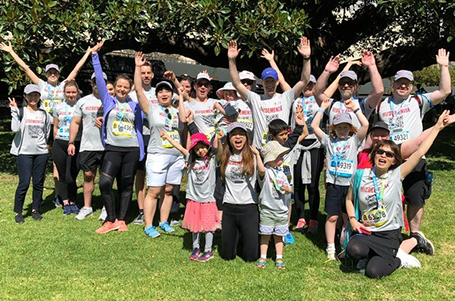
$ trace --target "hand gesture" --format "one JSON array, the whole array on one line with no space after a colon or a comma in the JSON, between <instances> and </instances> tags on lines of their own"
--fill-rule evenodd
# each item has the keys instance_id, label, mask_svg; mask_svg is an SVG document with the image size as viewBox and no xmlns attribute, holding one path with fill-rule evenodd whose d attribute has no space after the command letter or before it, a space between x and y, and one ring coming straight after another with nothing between
<instances>
[{"instance_id":1,"label":"hand gesture","mask_svg":"<svg viewBox=\"0 0 455 301\"><path fill-rule=\"evenodd\" d=\"M75 151L76 149L74 144L69 144L67 150L68 155L73 156L75 155Z\"/></svg>"},{"instance_id":2,"label":"hand gesture","mask_svg":"<svg viewBox=\"0 0 455 301\"><path fill-rule=\"evenodd\" d=\"M450 114L450 110L446 110L442 112L437 121L436 126L440 128L441 130L454 121L451 115L448 114Z\"/></svg>"},{"instance_id":3,"label":"hand gesture","mask_svg":"<svg viewBox=\"0 0 455 301\"><path fill-rule=\"evenodd\" d=\"M92 47L88 46L87 51L86 49L86 53L90 53L92 51Z\"/></svg>"},{"instance_id":4,"label":"hand gesture","mask_svg":"<svg viewBox=\"0 0 455 301\"><path fill-rule=\"evenodd\" d=\"M374 56L372 52L368 51L364 51L362 57L362 64L368 67L375 66L376 64Z\"/></svg>"},{"instance_id":5,"label":"hand gesture","mask_svg":"<svg viewBox=\"0 0 455 301\"><path fill-rule=\"evenodd\" d=\"M194 121L194 115L193 111L189 110L186 113L186 120L188 124L193 123Z\"/></svg>"},{"instance_id":6,"label":"hand gesture","mask_svg":"<svg viewBox=\"0 0 455 301\"><path fill-rule=\"evenodd\" d=\"M165 71L163 76L167 79L173 81L175 81L176 77L173 71L167 70L169 71Z\"/></svg>"},{"instance_id":7,"label":"hand gesture","mask_svg":"<svg viewBox=\"0 0 455 301\"><path fill-rule=\"evenodd\" d=\"M0 42L0 50L4 51L8 53L10 53L14 50L12 48L11 41L10 43L9 41L7 46L6 44L2 42L1 44Z\"/></svg>"},{"instance_id":8,"label":"hand gesture","mask_svg":"<svg viewBox=\"0 0 455 301\"><path fill-rule=\"evenodd\" d=\"M217 130L217 136L219 140L220 142L221 140L225 135L224 136L224 132L221 128L218 132Z\"/></svg>"},{"instance_id":9,"label":"hand gesture","mask_svg":"<svg viewBox=\"0 0 455 301\"><path fill-rule=\"evenodd\" d=\"M350 69L353 65L362 66L362 62L361 62L358 60L352 60L348 61L346 65L341 72L346 71L350 70Z\"/></svg>"},{"instance_id":10,"label":"hand gesture","mask_svg":"<svg viewBox=\"0 0 455 301\"><path fill-rule=\"evenodd\" d=\"M344 100L344 104L347 108L352 110L353 111L357 109L357 104L353 101L350 99L345 101Z\"/></svg>"},{"instance_id":11,"label":"hand gesture","mask_svg":"<svg viewBox=\"0 0 455 301\"><path fill-rule=\"evenodd\" d=\"M437 56L436 54L436 59L437 63L441 66L445 66L447 67L449 63L449 58L450 52L448 52L444 49L443 48L439 49Z\"/></svg>"},{"instance_id":12,"label":"hand gesture","mask_svg":"<svg viewBox=\"0 0 455 301\"><path fill-rule=\"evenodd\" d=\"M135 55L135 65L138 67L142 67L144 65L146 61L145 54L144 54L141 52L136 52Z\"/></svg>"},{"instance_id":13,"label":"hand gesture","mask_svg":"<svg viewBox=\"0 0 455 301\"><path fill-rule=\"evenodd\" d=\"M99 51L102 47L104 43L104 40L101 41L96 44L96 45L91 48L92 54L94 54L98 52L99 52Z\"/></svg>"},{"instance_id":14,"label":"hand gesture","mask_svg":"<svg viewBox=\"0 0 455 301\"><path fill-rule=\"evenodd\" d=\"M340 61L340 57L338 56L333 57L333 55L329 60L325 67L325 71L328 71L329 73L333 73L337 71L339 67Z\"/></svg>"},{"instance_id":15,"label":"hand gesture","mask_svg":"<svg viewBox=\"0 0 455 301\"><path fill-rule=\"evenodd\" d=\"M349 221L351 225L353 231L358 233L362 233L361 228L362 227L364 226L354 218L350 218Z\"/></svg>"},{"instance_id":16,"label":"hand gesture","mask_svg":"<svg viewBox=\"0 0 455 301\"><path fill-rule=\"evenodd\" d=\"M169 135L163 130L161 130L160 133L160 137L163 138L168 139L169 137Z\"/></svg>"},{"instance_id":17,"label":"hand gesture","mask_svg":"<svg viewBox=\"0 0 455 301\"><path fill-rule=\"evenodd\" d=\"M104 122L104 117L97 117L95 120L95 126L98 128L102 128L103 120Z\"/></svg>"},{"instance_id":18,"label":"hand gesture","mask_svg":"<svg viewBox=\"0 0 455 301\"><path fill-rule=\"evenodd\" d=\"M301 126L303 126L305 124L304 117L302 112L296 112L294 116L295 120L295 123Z\"/></svg>"},{"instance_id":19,"label":"hand gesture","mask_svg":"<svg viewBox=\"0 0 455 301\"><path fill-rule=\"evenodd\" d=\"M297 49L300 54L305 58L306 58L310 57L311 53L310 41L305 37L302 37L300 40L300 45L298 45Z\"/></svg>"},{"instance_id":20,"label":"hand gesture","mask_svg":"<svg viewBox=\"0 0 455 301\"><path fill-rule=\"evenodd\" d=\"M230 40L228 46L228 59L236 59L241 50L238 46L236 41Z\"/></svg>"},{"instance_id":21,"label":"hand gesture","mask_svg":"<svg viewBox=\"0 0 455 301\"><path fill-rule=\"evenodd\" d=\"M255 146L251 145L250 147L254 155L259 156L260 156L259 152Z\"/></svg>"},{"instance_id":22,"label":"hand gesture","mask_svg":"<svg viewBox=\"0 0 455 301\"><path fill-rule=\"evenodd\" d=\"M263 58L270 62L274 60L274 52L272 49L271 54L268 50L264 49L263 48L261 58Z\"/></svg>"},{"instance_id":23,"label":"hand gesture","mask_svg":"<svg viewBox=\"0 0 455 301\"><path fill-rule=\"evenodd\" d=\"M330 105L332 101L332 100L328 98L329 99L326 99L321 103L320 108L324 110L325 111Z\"/></svg>"},{"instance_id":24,"label":"hand gesture","mask_svg":"<svg viewBox=\"0 0 455 301\"><path fill-rule=\"evenodd\" d=\"M9 101L9 107L12 108L16 107L16 108L18 107L16 101L14 97L12 98L8 97Z\"/></svg>"}]
</instances>

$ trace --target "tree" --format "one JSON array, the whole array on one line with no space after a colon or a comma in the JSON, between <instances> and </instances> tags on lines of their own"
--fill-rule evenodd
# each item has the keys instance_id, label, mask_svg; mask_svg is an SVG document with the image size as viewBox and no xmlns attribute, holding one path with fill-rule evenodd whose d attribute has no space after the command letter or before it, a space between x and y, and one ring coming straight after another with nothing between
<instances>
[{"instance_id":1,"label":"tree","mask_svg":"<svg viewBox=\"0 0 455 301\"><path fill-rule=\"evenodd\" d=\"M317 74L322 71L326 62L331 55L342 53L348 56L357 48L367 47L377 49L384 45L390 47L377 53L378 64L383 75L388 76L402 68L416 70L433 63L436 49L443 46L455 52L454 41L449 38L454 28L454 4L443 1L403 0L388 0L364 1L350 0L334 1L330 0L286 1L260 0L256 1L186 0L169 1L155 0L133 0L125 1L103 0L56 1L48 0L0 0L0 32L4 40L10 38L15 49L33 69L43 74L42 66L50 62L55 62L71 68L87 46L101 39L107 40L103 51L109 51L128 48L148 52L156 51L181 54L208 65L217 66L227 66L226 52L227 42L231 39L237 40L242 50L239 68L252 70L258 75L267 63L259 58L262 48L274 49L278 57L277 62L290 82L298 77L301 58L297 55L296 46L300 36L307 35L312 42L313 52L312 59L313 73ZM1 59L5 73L1 78L12 86L24 82L25 77L8 55L3 54ZM361 72L362 77L368 72Z\"/></svg>"}]
</instances>

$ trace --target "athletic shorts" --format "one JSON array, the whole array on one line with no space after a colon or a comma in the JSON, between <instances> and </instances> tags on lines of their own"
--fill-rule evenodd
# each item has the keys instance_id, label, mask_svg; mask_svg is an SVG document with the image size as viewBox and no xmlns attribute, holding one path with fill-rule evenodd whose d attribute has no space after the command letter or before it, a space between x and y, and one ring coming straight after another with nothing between
<instances>
[{"instance_id":1,"label":"athletic shorts","mask_svg":"<svg viewBox=\"0 0 455 301\"><path fill-rule=\"evenodd\" d=\"M343 186L327 183L324 211L330 215L338 215L342 213L346 213L346 198L349 190L349 186Z\"/></svg>"},{"instance_id":2,"label":"athletic shorts","mask_svg":"<svg viewBox=\"0 0 455 301\"><path fill-rule=\"evenodd\" d=\"M81 169L85 172L92 171L96 171L96 169L100 167L102 160L104 152L102 151L83 151L85 152L80 152L78 158Z\"/></svg>"},{"instance_id":3,"label":"athletic shorts","mask_svg":"<svg viewBox=\"0 0 455 301\"><path fill-rule=\"evenodd\" d=\"M147 187L160 187L166 184L176 185L180 185L182 176L182 171L184 167L184 161L183 156L178 156L162 154L148 154L146 163L147 183Z\"/></svg>"},{"instance_id":4,"label":"athletic shorts","mask_svg":"<svg viewBox=\"0 0 455 301\"><path fill-rule=\"evenodd\" d=\"M408 174L402 183L406 202L408 205L413 206L423 207L425 203L425 200L431 196L431 183L428 183L426 179L427 168L425 159L421 159L417 165L412 172Z\"/></svg>"},{"instance_id":5,"label":"athletic shorts","mask_svg":"<svg viewBox=\"0 0 455 301\"><path fill-rule=\"evenodd\" d=\"M261 210L260 212L259 235L272 235L283 236L287 235L289 231L288 220L288 215L277 215L270 211L266 210Z\"/></svg>"}]
</instances>

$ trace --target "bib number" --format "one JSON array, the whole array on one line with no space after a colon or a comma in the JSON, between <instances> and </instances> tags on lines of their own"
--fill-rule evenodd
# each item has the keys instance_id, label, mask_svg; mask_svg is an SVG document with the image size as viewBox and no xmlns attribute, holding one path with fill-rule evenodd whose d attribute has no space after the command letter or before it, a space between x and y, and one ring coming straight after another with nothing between
<instances>
[{"instance_id":1,"label":"bib number","mask_svg":"<svg viewBox=\"0 0 455 301\"><path fill-rule=\"evenodd\" d=\"M391 133L390 140L391 140L397 144L400 144L407 141L411 139L409 131L401 131L399 132Z\"/></svg>"},{"instance_id":2,"label":"bib number","mask_svg":"<svg viewBox=\"0 0 455 301\"><path fill-rule=\"evenodd\" d=\"M206 138L207 136L208 141L212 141L211 140L215 133L215 127L210 127L210 129L209 130L205 132Z\"/></svg>"},{"instance_id":3,"label":"bib number","mask_svg":"<svg viewBox=\"0 0 455 301\"><path fill-rule=\"evenodd\" d=\"M180 143L180 137L178 131L168 131L167 133L170 137L171 138L176 141ZM162 147L165 148L172 148L174 147L167 139L163 137L162 140Z\"/></svg>"},{"instance_id":4,"label":"bib number","mask_svg":"<svg viewBox=\"0 0 455 301\"><path fill-rule=\"evenodd\" d=\"M253 124L252 119L248 118L237 118L237 122L239 122L243 124L248 130L252 131L253 127Z\"/></svg>"},{"instance_id":5,"label":"bib number","mask_svg":"<svg viewBox=\"0 0 455 301\"><path fill-rule=\"evenodd\" d=\"M341 159L334 157L333 156L329 167L329 171L330 175L342 177L349 178L353 175L354 169L354 161L352 160Z\"/></svg>"},{"instance_id":6,"label":"bib number","mask_svg":"<svg viewBox=\"0 0 455 301\"><path fill-rule=\"evenodd\" d=\"M123 121L115 120L113 123L112 130L114 135L117 136L132 137L132 133L134 129L134 125L132 123Z\"/></svg>"},{"instance_id":7,"label":"bib number","mask_svg":"<svg viewBox=\"0 0 455 301\"><path fill-rule=\"evenodd\" d=\"M381 208L377 209L364 212L362 216L362 220L365 226L370 226L379 227L383 225L388 221L388 217L385 208Z\"/></svg>"},{"instance_id":8,"label":"bib number","mask_svg":"<svg viewBox=\"0 0 455 301\"><path fill-rule=\"evenodd\" d=\"M60 127L58 131L58 136L65 139L69 139L69 127L65 126L61 127Z\"/></svg>"}]
</instances>

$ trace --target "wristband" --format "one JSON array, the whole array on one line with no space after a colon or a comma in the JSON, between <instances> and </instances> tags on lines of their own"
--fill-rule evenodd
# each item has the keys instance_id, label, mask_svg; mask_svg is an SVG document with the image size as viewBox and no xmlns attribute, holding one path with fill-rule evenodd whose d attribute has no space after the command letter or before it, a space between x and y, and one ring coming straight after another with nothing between
<instances>
[{"instance_id":1,"label":"wristband","mask_svg":"<svg viewBox=\"0 0 455 301\"><path fill-rule=\"evenodd\" d=\"M326 111L321 108L319 108L318 111L319 112L323 114L326 113L324 112Z\"/></svg>"},{"instance_id":2,"label":"wristband","mask_svg":"<svg viewBox=\"0 0 455 301\"><path fill-rule=\"evenodd\" d=\"M311 57L310 56L306 57L304 55L303 60L306 61L310 60Z\"/></svg>"},{"instance_id":3,"label":"wristband","mask_svg":"<svg viewBox=\"0 0 455 301\"><path fill-rule=\"evenodd\" d=\"M74 141L70 141L69 140L68 145L73 145L76 143Z\"/></svg>"},{"instance_id":4,"label":"wristband","mask_svg":"<svg viewBox=\"0 0 455 301\"><path fill-rule=\"evenodd\" d=\"M358 108L354 110L353 113L355 114L361 109L359 108Z\"/></svg>"},{"instance_id":5,"label":"wristband","mask_svg":"<svg viewBox=\"0 0 455 301\"><path fill-rule=\"evenodd\" d=\"M349 216L349 220L353 218L354 218L355 220L356 216Z\"/></svg>"}]
</instances>

